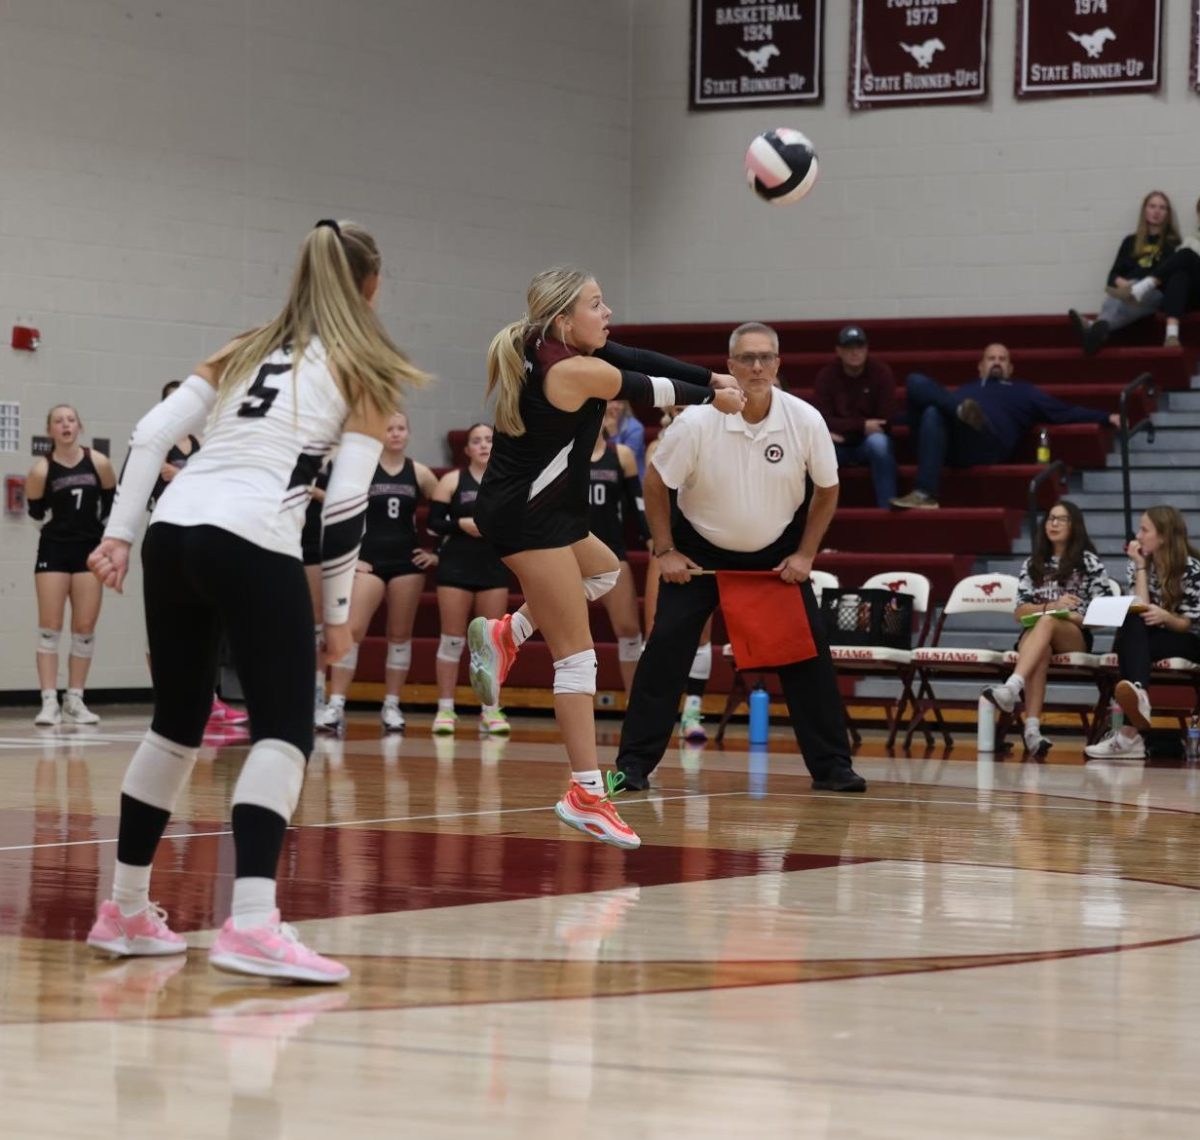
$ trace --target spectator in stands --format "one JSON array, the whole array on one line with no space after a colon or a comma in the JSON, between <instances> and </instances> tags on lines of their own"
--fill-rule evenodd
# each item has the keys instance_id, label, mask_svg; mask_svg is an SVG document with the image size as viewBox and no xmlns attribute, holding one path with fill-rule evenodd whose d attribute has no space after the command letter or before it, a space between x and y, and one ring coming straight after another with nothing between
<instances>
[{"instance_id":1,"label":"spectator in stands","mask_svg":"<svg viewBox=\"0 0 1200 1140\"><path fill-rule=\"evenodd\" d=\"M1085 354L1092 355L1100 350L1112 332L1154 313L1163 304L1163 295L1157 287L1147 290L1141 300L1134 300L1125 292L1133 284L1150 276L1160 262L1181 243L1172 203L1165 193L1154 190L1143 199L1136 230L1122 240L1107 279L1107 296L1095 320L1089 322L1073 309L1069 310L1069 317L1080 339Z\"/></svg>"},{"instance_id":2,"label":"spectator in stands","mask_svg":"<svg viewBox=\"0 0 1200 1140\"><path fill-rule=\"evenodd\" d=\"M951 392L926 375L912 372L906 379L908 415L917 440L918 468L915 490L891 502L900 509L936 509L942 465L960 468L984 464L1009 463L1035 423L1092 423L1119 428L1119 415L1066 404L1029 383L1012 379L1013 369L1010 353L1003 344L993 343L985 348L978 366L978 379Z\"/></svg>"},{"instance_id":3,"label":"spectator in stands","mask_svg":"<svg viewBox=\"0 0 1200 1140\"><path fill-rule=\"evenodd\" d=\"M1118 286L1117 294L1131 304L1146 304L1156 295L1161 295L1161 307L1167 319L1164 347L1179 347L1179 321L1186 312L1200 307L1200 199L1197 204L1198 234L1185 238L1177 250L1162 260L1142 279Z\"/></svg>"},{"instance_id":4,"label":"spectator in stands","mask_svg":"<svg viewBox=\"0 0 1200 1140\"><path fill-rule=\"evenodd\" d=\"M1128 613L1115 641L1120 678L1113 695L1126 716L1126 724L1099 743L1085 748L1086 755L1095 759L1145 758L1145 744L1138 730L1150 727L1152 711L1146 687L1149 683L1153 662L1174 656L1200 663L1200 553L1190 543L1183 514L1174 507L1163 505L1150 508L1142 515L1136 538L1128 544L1127 590L1143 604L1144 610Z\"/></svg>"},{"instance_id":5,"label":"spectator in stands","mask_svg":"<svg viewBox=\"0 0 1200 1140\"><path fill-rule=\"evenodd\" d=\"M897 494L896 463L887 427L895 415L895 381L891 369L883 362L869 356L867 336L859 325L848 325L839 331L835 349L837 359L822 369L816 377L813 403L824 417L834 442L839 467L864 464L870 466L877 505L886 510Z\"/></svg>"},{"instance_id":6,"label":"spectator in stands","mask_svg":"<svg viewBox=\"0 0 1200 1140\"><path fill-rule=\"evenodd\" d=\"M628 400L608 400L603 426L604 432L611 442L629 447L633 453L636 461L639 480L644 479L646 459L646 446L644 425L633 413Z\"/></svg>"},{"instance_id":7,"label":"spectator in stands","mask_svg":"<svg viewBox=\"0 0 1200 1140\"><path fill-rule=\"evenodd\" d=\"M1015 617L1023 623L1033 620L1020 637L1014 671L1004 684L984 687L982 695L1003 712L1010 713L1023 701L1025 710L1024 742L1028 753L1041 757L1050 749L1052 743L1041 734L1040 717L1044 702L1047 673L1052 653L1090 652L1093 634L1082 627L1083 616L1091 599L1110 595L1108 576L1089 536L1082 511L1072 502L1065 500L1056 503L1047 513L1035 541L1033 553L1021 567Z\"/></svg>"}]
</instances>

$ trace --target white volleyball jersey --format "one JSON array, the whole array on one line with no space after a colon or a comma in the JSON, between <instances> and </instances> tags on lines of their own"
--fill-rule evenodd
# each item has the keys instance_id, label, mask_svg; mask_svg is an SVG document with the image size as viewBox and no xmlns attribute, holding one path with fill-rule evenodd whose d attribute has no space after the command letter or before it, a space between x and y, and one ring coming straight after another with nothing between
<instances>
[{"instance_id":1,"label":"white volleyball jersey","mask_svg":"<svg viewBox=\"0 0 1200 1140\"><path fill-rule=\"evenodd\" d=\"M265 549L301 558L301 534L314 480L324 459L339 440L349 409L329 370L323 345L314 337L295 371L291 351L277 350L220 402L203 439L203 444L161 495L150 520L186 526L212 525L235 534Z\"/></svg>"}]
</instances>

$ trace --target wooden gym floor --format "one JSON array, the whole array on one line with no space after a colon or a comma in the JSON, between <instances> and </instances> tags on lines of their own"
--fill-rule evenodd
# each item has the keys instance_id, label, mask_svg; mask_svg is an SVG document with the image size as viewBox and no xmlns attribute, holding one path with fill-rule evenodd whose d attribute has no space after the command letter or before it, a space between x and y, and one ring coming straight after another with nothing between
<instances>
[{"instance_id":1,"label":"wooden gym floor","mask_svg":"<svg viewBox=\"0 0 1200 1140\"><path fill-rule=\"evenodd\" d=\"M217 739L205 751L160 853L152 892L194 948L186 958L106 961L81 942L111 879L118 792L127 758L146 725L146 709L114 708L96 730L34 730L29 709L0 713L0 1097L4 1137L539 1137L1035 1138L1200 1136L1200 849L1200 771L1083 763L1078 744L1062 737L1048 764L978 761L969 748L889 759L869 744L855 762L871 784L865 797L812 793L793 743L778 726L766 757L747 755L742 728L724 748L670 750L653 792L620 802L644 847L627 854L563 828L550 810L567 777L550 720L518 717L511 741L479 740L467 714L454 740L431 739L428 716L413 715L407 736L381 739L375 714L353 714L347 740L319 742L280 872L283 911L312 946L347 961L354 977L339 989L272 986L211 971L202 952L228 908L233 862L226 813L245 744ZM601 724L609 761L617 728Z\"/></svg>"}]
</instances>

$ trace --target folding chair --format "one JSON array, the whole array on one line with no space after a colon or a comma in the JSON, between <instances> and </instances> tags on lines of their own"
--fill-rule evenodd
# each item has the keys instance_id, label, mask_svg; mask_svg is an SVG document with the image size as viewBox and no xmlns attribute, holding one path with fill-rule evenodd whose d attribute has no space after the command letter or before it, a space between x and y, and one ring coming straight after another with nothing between
<instances>
[{"instance_id":1,"label":"folding chair","mask_svg":"<svg viewBox=\"0 0 1200 1140\"><path fill-rule=\"evenodd\" d=\"M909 747L916 730L923 725L927 713L931 713L946 745L951 746L952 740L932 685L932 678L942 676L987 682L1005 678L1010 665L1006 651L978 648L943 647L940 643L946 620L956 615L981 612L1012 614L1016 606L1018 579L1013 575L988 573L967 576L955 585L939 617L930 643L912 651L912 662L920 682L913 703L914 712L905 736L905 748Z\"/></svg>"},{"instance_id":2,"label":"folding chair","mask_svg":"<svg viewBox=\"0 0 1200 1140\"><path fill-rule=\"evenodd\" d=\"M889 732L886 747L893 748L905 709L913 701L912 684L914 673L913 650L879 646L844 646L830 645L830 652L838 672L853 674L857 677L874 676L899 679L902 689L897 701L884 704ZM923 646L932 615L929 605L931 583L925 575L904 571L875 574L862 584L861 589L886 589L913 597L913 614L922 616L917 643ZM861 737L848 711L847 722L855 747L861 743ZM932 734L924 727L927 742L932 743Z\"/></svg>"}]
</instances>

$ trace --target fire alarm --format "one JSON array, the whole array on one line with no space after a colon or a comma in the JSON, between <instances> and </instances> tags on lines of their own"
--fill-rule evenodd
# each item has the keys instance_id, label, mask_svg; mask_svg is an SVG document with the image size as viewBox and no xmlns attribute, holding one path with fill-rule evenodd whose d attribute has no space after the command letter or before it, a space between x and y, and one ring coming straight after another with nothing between
<instances>
[{"instance_id":1,"label":"fire alarm","mask_svg":"<svg viewBox=\"0 0 1200 1140\"><path fill-rule=\"evenodd\" d=\"M40 343L40 330L30 327L17 324L13 326L11 344L12 349L35 352Z\"/></svg>"}]
</instances>

